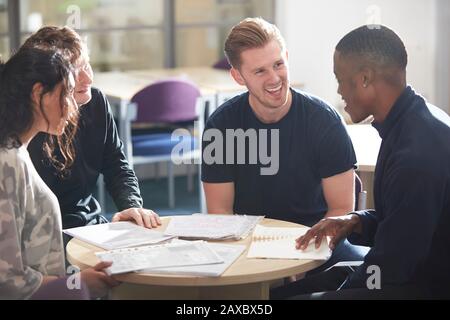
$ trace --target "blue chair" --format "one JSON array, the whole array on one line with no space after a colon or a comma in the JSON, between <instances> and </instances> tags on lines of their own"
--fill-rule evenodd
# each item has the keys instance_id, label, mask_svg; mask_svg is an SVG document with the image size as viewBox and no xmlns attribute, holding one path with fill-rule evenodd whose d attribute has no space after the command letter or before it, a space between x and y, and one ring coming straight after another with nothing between
<instances>
[{"instance_id":1,"label":"blue chair","mask_svg":"<svg viewBox=\"0 0 450 320\"><path fill-rule=\"evenodd\" d=\"M200 154L197 140L190 131L186 129L176 136L172 131L176 128L185 128L191 126L197 118L196 109L196 105L200 92L197 86L192 83L185 80L177 79L167 79L159 81L148 86L136 93L131 100L137 107L137 116L133 123L141 125L144 124L161 125L165 126L165 130L155 129L144 130L132 135L133 157L133 162L135 165L165 162L168 164L168 185L169 205L170 209L175 207L175 199L173 166L174 156L179 157L179 155L172 155L175 145L188 153L181 156L191 157L199 157ZM188 172L188 184L192 186L192 178L190 172Z\"/></svg>"}]
</instances>

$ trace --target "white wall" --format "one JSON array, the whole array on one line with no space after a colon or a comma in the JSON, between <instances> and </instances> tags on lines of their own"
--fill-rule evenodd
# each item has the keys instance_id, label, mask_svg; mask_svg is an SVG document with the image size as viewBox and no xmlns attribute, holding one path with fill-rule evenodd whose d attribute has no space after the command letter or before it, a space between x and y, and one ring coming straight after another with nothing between
<instances>
[{"instance_id":1,"label":"white wall","mask_svg":"<svg viewBox=\"0 0 450 320\"><path fill-rule=\"evenodd\" d=\"M291 74L291 80L295 82L301 82L305 84L305 90L317 95L330 102L338 109L342 108L342 101L336 92L337 84L334 76L332 59L335 46L346 33L364 24L378 22L391 28L402 38L408 51L409 59L407 74L409 83L432 103L435 103L436 61L435 45L436 41L436 0L298 0L277 0L276 21L287 42ZM375 12L378 7L379 15Z\"/></svg>"},{"instance_id":2,"label":"white wall","mask_svg":"<svg viewBox=\"0 0 450 320\"><path fill-rule=\"evenodd\" d=\"M446 0L436 0L437 21L436 62L436 104L450 114L450 1Z\"/></svg>"}]
</instances>

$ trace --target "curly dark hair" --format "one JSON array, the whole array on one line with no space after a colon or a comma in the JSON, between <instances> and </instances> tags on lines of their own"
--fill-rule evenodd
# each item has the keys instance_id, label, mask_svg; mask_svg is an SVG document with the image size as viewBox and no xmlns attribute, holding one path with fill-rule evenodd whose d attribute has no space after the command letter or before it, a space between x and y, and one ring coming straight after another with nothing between
<instances>
[{"instance_id":1,"label":"curly dark hair","mask_svg":"<svg viewBox=\"0 0 450 320\"><path fill-rule=\"evenodd\" d=\"M62 89L60 97L61 107L68 108L64 98L68 95L69 81L69 76L72 71L70 64L58 52L31 48L22 48L5 63L0 62L0 148L17 148L21 146L20 136L32 128L34 120L33 104L31 94L35 84L40 83L43 88L40 98L39 107L45 119L49 123L42 105L44 95L53 91L57 85L62 84ZM66 174L69 167L73 164L75 155L72 141L77 129L78 113L74 111L69 118L64 133L60 136L53 136L44 143L44 151L59 173ZM59 144L63 161L57 160L53 153L55 143Z\"/></svg>"},{"instance_id":2,"label":"curly dark hair","mask_svg":"<svg viewBox=\"0 0 450 320\"><path fill-rule=\"evenodd\" d=\"M86 45L78 33L68 26L44 26L27 38L21 48L35 48L43 50L48 50L57 52L63 56L75 68L77 63L82 56L87 53L87 49ZM75 150L71 142L74 138L76 132L71 123L66 127L63 135L58 139L50 135L46 135L46 141L44 145L44 153L50 160L53 166L60 171L62 167L63 162L57 160L62 158L65 160L68 167L74 162ZM67 170L62 177L69 173ZM55 154L55 156L49 157L50 154Z\"/></svg>"}]
</instances>

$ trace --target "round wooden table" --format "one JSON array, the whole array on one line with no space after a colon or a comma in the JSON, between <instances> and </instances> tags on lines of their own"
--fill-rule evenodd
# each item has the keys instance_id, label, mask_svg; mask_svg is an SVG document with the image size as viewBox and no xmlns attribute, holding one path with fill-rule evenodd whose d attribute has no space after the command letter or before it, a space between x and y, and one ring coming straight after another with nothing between
<instances>
[{"instance_id":1,"label":"round wooden table","mask_svg":"<svg viewBox=\"0 0 450 320\"><path fill-rule=\"evenodd\" d=\"M213 277L141 273L130 273L117 275L113 277L123 283L112 289L110 298L115 299L239 299L268 299L270 286L275 283L279 283L285 278L311 270L321 265L325 261L301 260L262 259L248 259L246 249L241 256L219 277ZM93 266L100 261L93 253L104 250L77 239L72 239L68 244L66 249L68 261L82 269ZM273 219L265 219L260 223L265 226L280 227L301 227L297 224ZM248 247L251 241L250 236L245 239L237 241L227 241L221 243L234 244L244 244ZM156 230L164 230L170 220L169 216L162 218L163 225Z\"/></svg>"}]
</instances>

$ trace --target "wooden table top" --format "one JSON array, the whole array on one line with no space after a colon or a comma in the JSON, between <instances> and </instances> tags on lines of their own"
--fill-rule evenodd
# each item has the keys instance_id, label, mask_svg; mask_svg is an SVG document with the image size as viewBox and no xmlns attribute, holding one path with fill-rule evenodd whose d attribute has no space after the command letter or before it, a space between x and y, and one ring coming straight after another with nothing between
<instances>
[{"instance_id":1,"label":"wooden table top","mask_svg":"<svg viewBox=\"0 0 450 320\"><path fill-rule=\"evenodd\" d=\"M261 259L247 259L247 250L252 238L250 236L245 239L238 241L222 241L222 243L231 244L243 244L248 247L241 256L219 277L209 277L185 275L152 274L150 273L130 273L113 276L120 281L140 284L155 285L178 286L217 286L252 283L262 282L275 280L306 272L321 265L325 261L301 260ZM100 261L93 253L104 250L77 239L72 239L67 246L67 252L68 260L82 269L93 266ZM264 219L261 224L265 226L280 227L301 227L297 224L278 220L268 219ZM163 225L156 230L163 230L167 227L170 217L162 217Z\"/></svg>"}]
</instances>

